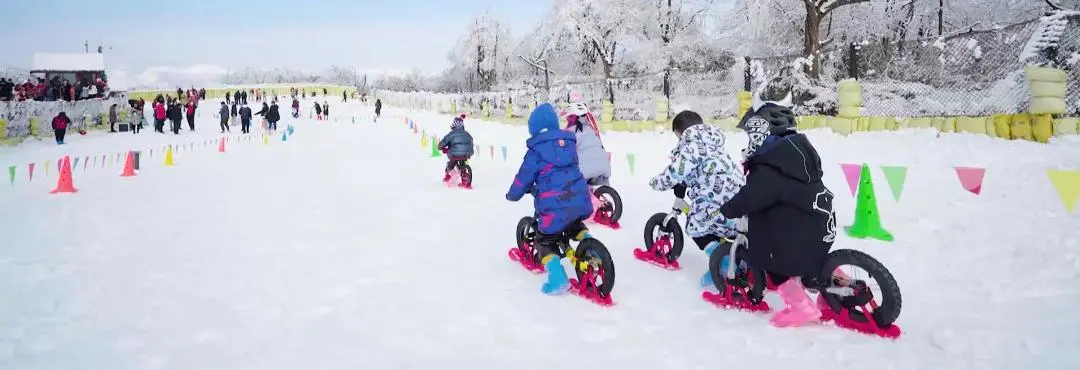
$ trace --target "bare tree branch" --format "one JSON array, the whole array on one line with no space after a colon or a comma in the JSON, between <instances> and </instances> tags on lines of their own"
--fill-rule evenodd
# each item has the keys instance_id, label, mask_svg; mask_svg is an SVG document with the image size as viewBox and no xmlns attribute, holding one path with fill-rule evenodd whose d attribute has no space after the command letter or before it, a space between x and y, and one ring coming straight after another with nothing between
<instances>
[{"instance_id":1,"label":"bare tree branch","mask_svg":"<svg viewBox=\"0 0 1080 370\"><path fill-rule=\"evenodd\" d=\"M862 3L870 2L868 0L825 0L821 3L825 3L823 8L818 8L821 12L822 15L828 14L834 10L840 7Z\"/></svg>"}]
</instances>

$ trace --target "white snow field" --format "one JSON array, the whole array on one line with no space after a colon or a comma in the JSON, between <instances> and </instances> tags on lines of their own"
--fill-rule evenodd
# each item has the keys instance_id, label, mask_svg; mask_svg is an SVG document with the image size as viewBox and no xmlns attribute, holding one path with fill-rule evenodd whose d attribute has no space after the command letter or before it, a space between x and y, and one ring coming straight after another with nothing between
<instances>
[{"instance_id":1,"label":"white snow field","mask_svg":"<svg viewBox=\"0 0 1080 370\"><path fill-rule=\"evenodd\" d=\"M1080 216L1066 213L1045 176L1046 168L1080 169L1080 148L1075 141L1040 144L914 131L836 136L827 132L809 132L823 158L840 225L851 225L854 202L837 163L871 162L884 226L897 237L892 244L841 237L834 247L862 249L887 264L903 291L902 338L893 341L860 335L827 325L800 329L772 329L764 315L719 310L702 300L697 283L707 259L689 242L680 271L666 271L633 259L631 250L642 245L642 226L649 215L670 209L671 193L650 191L646 180L665 165L674 135L608 133L605 144L615 153L614 185L627 203L621 230L592 228L613 253L617 274L613 307L602 308L575 296L549 297L538 292L544 276L530 274L506 258L517 219L531 213L531 197L514 204L503 199L524 151L525 127L466 120L482 151L474 158L475 190L447 189L440 181L444 159L431 157L401 116L440 136L449 128L450 116L387 108L383 120L372 124L371 107L334 101L330 110L340 121L283 120L297 129L287 142L230 138L226 153L216 152L215 101L199 117L197 133L69 135L68 144L32 143L0 150L0 166L19 165L15 183L0 190L0 369L661 369L1080 369L1080 288ZM57 180L55 162L46 176L42 163L65 154L82 157L154 148L137 177L119 178L123 161L74 169L76 194L49 195ZM951 165L987 167L981 196L962 190ZM878 165L911 166L901 199L894 202ZM196 142L195 148L176 151L174 167L163 167L161 145ZM730 134L728 145L734 156L745 143L745 135ZM38 162L33 182L26 182L26 163ZM637 171L631 176L624 155L634 152ZM501 145L508 145L508 159L502 160Z\"/></svg>"}]
</instances>

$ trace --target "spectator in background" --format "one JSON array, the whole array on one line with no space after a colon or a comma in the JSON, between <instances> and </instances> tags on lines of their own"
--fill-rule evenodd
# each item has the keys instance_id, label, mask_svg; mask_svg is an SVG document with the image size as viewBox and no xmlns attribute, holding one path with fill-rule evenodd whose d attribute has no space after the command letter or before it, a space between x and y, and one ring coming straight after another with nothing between
<instances>
[{"instance_id":1,"label":"spectator in background","mask_svg":"<svg viewBox=\"0 0 1080 370\"><path fill-rule=\"evenodd\" d=\"M117 104L112 104L109 109L108 117L110 126L110 132L117 132L115 126L118 119L117 114Z\"/></svg>"},{"instance_id":2,"label":"spectator in background","mask_svg":"<svg viewBox=\"0 0 1080 370\"><path fill-rule=\"evenodd\" d=\"M241 127L242 133L247 134L249 133L252 116L252 111L248 105L243 103L239 111L239 115L241 122Z\"/></svg>"},{"instance_id":3,"label":"spectator in background","mask_svg":"<svg viewBox=\"0 0 1080 370\"><path fill-rule=\"evenodd\" d=\"M166 114L172 124L171 127L171 131L176 135L178 135L181 128L182 121L183 115L182 117L181 106L175 101L170 103L166 111Z\"/></svg>"},{"instance_id":4,"label":"spectator in background","mask_svg":"<svg viewBox=\"0 0 1080 370\"><path fill-rule=\"evenodd\" d=\"M231 103L232 97L232 93L229 91L227 91L225 95L225 103L227 104Z\"/></svg>"},{"instance_id":5,"label":"spectator in background","mask_svg":"<svg viewBox=\"0 0 1080 370\"><path fill-rule=\"evenodd\" d=\"M220 125L221 133L224 133L229 130L229 126L228 121L229 123L230 112L228 104L226 102L222 102L218 113L220 120Z\"/></svg>"},{"instance_id":6,"label":"spectator in background","mask_svg":"<svg viewBox=\"0 0 1080 370\"><path fill-rule=\"evenodd\" d=\"M160 101L156 98L153 105L155 124L154 125L154 130L159 133L163 133L164 123L167 117L167 112L165 108L165 104L163 99ZM160 94L157 98L161 98Z\"/></svg>"},{"instance_id":7,"label":"spectator in background","mask_svg":"<svg viewBox=\"0 0 1080 370\"><path fill-rule=\"evenodd\" d=\"M195 114L197 109L197 105L195 100L189 100L186 104L186 117L189 127L190 131L195 131L195 124L194 126Z\"/></svg>"},{"instance_id":8,"label":"spectator in background","mask_svg":"<svg viewBox=\"0 0 1080 370\"><path fill-rule=\"evenodd\" d=\"M238 109L237 111L238 103L236 100L240 100L238 99L234 99L234 101L232 105L231 106L230 113L231 121L229 121L233 124L237 124L236 120L238 115Z\"/></svg>"},{"instance_id":9,"label":"spectator in background","mask_svg":"<svg viewBox=\"0 0 1080 370\"><path fill-rule=\"evenodd\" d=\"M327 120L329 119L329 106L327 102L327 101L324 100L323 107L322 105L323 115L324 119Z\"/></svg>"},{"instance_id":10,"label":"spectator in background","mask_svg":"<svg viewBox=\"0 0 1080 370\"><path fill-rule=\"evenodd\" d=\"M52 121L52 127L54 131L55 140L58 145L63 145L66 132L66 130L72 121L67 117L65 112L61 111Z\"/></svg>"}]
</instances>

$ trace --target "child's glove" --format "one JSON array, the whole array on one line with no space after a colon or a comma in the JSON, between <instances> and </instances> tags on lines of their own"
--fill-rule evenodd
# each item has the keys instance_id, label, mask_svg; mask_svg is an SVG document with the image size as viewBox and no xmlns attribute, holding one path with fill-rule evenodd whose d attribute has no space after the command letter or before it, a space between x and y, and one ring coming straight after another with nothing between
<instances>
[{"instance_id":1,"label":"child's glove","mask_svg":"<svg viewBox=\"0 0 1080 370\"><path fill-rule=\"evenodd\" d=\"M672 208L680 211L685 214L689 214L690 206L686 201L680 198L681 199L676 199L673 204Z\"/></svg>"},{"instance_id":2,"label":"child's glove","mask_svg":"<svg viewBox=\"0 0 1080 370\"><path fill-rule=\"evenodd\" d=\"M444 154L446 154L448 150L448 149L449 148L445 147L441 149L441 152Z\"/></svg>"}]
</instances>

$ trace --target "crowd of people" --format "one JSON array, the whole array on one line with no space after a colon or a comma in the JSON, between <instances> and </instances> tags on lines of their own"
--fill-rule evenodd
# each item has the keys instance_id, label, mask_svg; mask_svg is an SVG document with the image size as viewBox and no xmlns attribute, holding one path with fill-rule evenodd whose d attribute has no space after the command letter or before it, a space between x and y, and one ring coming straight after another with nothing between
<instances>
[{"instance_id":1,"label":"crowd of people","mask_svg":"<svg viewBox=\"0 0 1080 370\"><path fill-rule=\"evenodd\" d=\"M0 101L53 101L62 100L68 102L109 97L109 88L107 82L99 78L92 82L86 79L73 83L67 79L63 79L59 76L55 76L47 81L41 78L28 79L22 83L18 83L13 80L9 80L5 78L0 78Z\"/></svg>"},{"instance_id":2,"label":"crowd of people","mask_svg":"<svg viewBox=\"0 0 1080 370\"><path fill-rule=\"evenodd\" d=\"M175 96L168 94L158 94L152 102L148 113L145 99L129 99L128 104L132 113L130 122L119 123L119 113L120 107L116 104L110 105L108 113L109 132L118 132L117 125L127 125L128 131L136 134L140 132L146 123L146 112L153 118L153 131L165 134L167 121L169 124L168 130L177 136L184 128L183 122L187 123L186 129L194 132L196 128L195 117L201 102L206 100L207 90L191 88L186 91L178 87ZM276 132L278 123L281 118L276 94L258 89L227 91L218 111L220 133L231 132L231 126L239 125L242 133L250 133L251 122L254 116L261 116L263 120L262 128L271 134ZM64 144L64 138L72 120L64 112L60 112L52 119L52 125L58 146ZM299 118L300 106L298 95L303 98L307 97L307 92L294 88L290 90L294 118ZM321 103L315 102L316 118L322 120L329 119L329 104L325 100ZM253 113L248 104L249 96L256 103L261 102L261 109ZM376 115L381 108L381 102L376 103ZM324 97L328 93L327 89L323 89ZM315 97L318 92L312 92L310 96ZM347 99L347 93L343 91L343 98Z\"/></svg>"}]
</instances>

